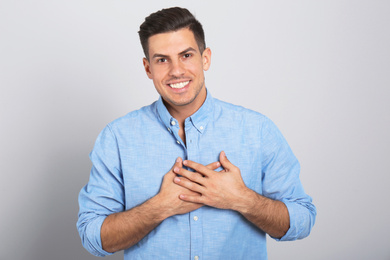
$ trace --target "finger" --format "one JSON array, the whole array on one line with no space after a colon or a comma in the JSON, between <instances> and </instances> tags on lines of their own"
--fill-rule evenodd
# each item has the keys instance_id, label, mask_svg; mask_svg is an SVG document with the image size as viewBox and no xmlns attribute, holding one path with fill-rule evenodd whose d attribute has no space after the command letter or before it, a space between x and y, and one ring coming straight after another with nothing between
<instances>
[{"instance_id":1,"label":"finger","mask_svg":"<svg viewBox=\"0 0 390 260\"><path fill-rule=\"evenodd\" d=\"M184 177L175 177L173 182L180 186L192 191L202 194L203 193L205 188L198 183L192 181Z\"/></svg>"},{"instance_id":2,"label":"finger","mask_svg":"<svg viewBox=\"0 0 390 260\"><path fill-rule=\"evenodd\" d=\"M215 170L221 166L221 164L218 160L217 162L209 163L211 164L206 165L207 168L211 170Z\"/></svg>"},{"instance_id":3,"label":"finger","mask_svg":"<svg viewBox=\"0 0 390 260\"><path fill-rule=\"evenodd\" d=\"M224 151L223 150L220 154L220 161L222 165L223 168L227 171L228 171L232 169L234 168L232 167L235 167L228 159Z\"/></svg>"},{"instance_id":4,"label":"finger","mask_svg":"<svg viewBox=\"0 0 390 260\"><path fill-rule=\"evenodd\" d=\"M170 174L174 175L171 173L174 173L175 168L179 168L183 167L183 160L179 157L178 157L175 162L171 169L170 170L166 175L170 175Z\"/></svg>"},{"instance_id":5,"label":"finger","mask_svg":"<svg viewBox=\"0 0 390 260\"><path fill-rule=\"evenodd\" d=\"M184 162L183 160L183 165L184 165L188 167L205 176L209 176L214 173L214 171L203 165L192 161L190 160L185 160Z\"/></svg>"},{"instance_id":6,"label":"finger","mask_svg":"<svg viewBox=\"0 0 390 260\"><path fill-rule=\"evenodd\" d=\"M193 172L185 169L184 168L180 168L176 167L174 170L174 174L175 173L179 176L177 177L181 177L181 176L186 178L193 182L195 182L201 185L204 185L205 179L201 174L197 172Z\"/></svg>"},{"instance_id":7,"label":"finger","mask_svg":"<svg viewBox=\"0 0 390 260\"><path fill-rule=\"evenodd\" d=\"M176 160L175 164L174 164L173 168L176 167L183 167L183 161L181 157L178 157Z\"/></svg>"},{"instance_id":8,"label":"finger","mask_svg":"<svg viewBox=\"0 0 390 260\"><path fill-rule=\"evenodd\" d=\"M200 204L204 204L203 202L204 198L202 196L194 195L181 194L179 197L180 199L184 201L189 202Z\"/></svg>"},{"instance_id":9,"label":"finger","mask_svg":"<svg viewBox=\"0 0 390 260\"><path fill-rule=\"evenodd\" d=\"M183 166L183 161L181 157L178 157L175 162L175 163L171 169L172 172L174 172L176 168L182 168Z\"/></svg>"}]
</instances>

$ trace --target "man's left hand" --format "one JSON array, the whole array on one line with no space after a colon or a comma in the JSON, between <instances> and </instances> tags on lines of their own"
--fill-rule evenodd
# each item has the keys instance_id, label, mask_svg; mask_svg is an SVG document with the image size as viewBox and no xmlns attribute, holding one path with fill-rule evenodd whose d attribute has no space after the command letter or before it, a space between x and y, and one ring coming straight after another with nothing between
<instances>
[{"instance_id":1,"label":"man's left hand","mask_svg":"<svg viewBox=\"0 0 390 260\"><path fill-rule=\"evenodd\" d=\"M174 182L179 185L197 193L201 194L201 196L196 196L181 194L180 199L190 202L199 203L217 208L239 210L242 201L245 201L245 197L251 190L246 187L241 175L240 169L231 163L227 158L224 152L220 152L220 162L223 168L223 170L219 172L212 170L201 164L188 160L184 161L183 164L189 168L195 170L195 172L189 171L183 168L175 167L174 172L183 177L175 177Z\"/></svg>"}]
</instances>

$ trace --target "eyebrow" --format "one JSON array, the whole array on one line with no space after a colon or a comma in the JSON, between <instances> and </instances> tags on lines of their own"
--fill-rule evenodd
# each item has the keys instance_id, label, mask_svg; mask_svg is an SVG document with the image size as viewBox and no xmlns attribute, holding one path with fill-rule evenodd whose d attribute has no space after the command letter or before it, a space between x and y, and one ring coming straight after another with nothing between
<instances>
[{"instance_id":1,"label":"eyebrow","mask_svg":"<svg viewBox=\"0 0 390 260\"><path fill-rule=\"evenodd\" d=\"M183 51L179 53L179 55L183 55L184 54L193 51L191 52L196 52L196 50L194 48L190 47L188 48Z\"/></svg>"},{"instance_id":2,"label":"eyebrow","mask_svg":"<svg viewBox=\"0 0 390 260\"><path fill-rule=\"evenodd\" d=\"M183 55L184 54L193 51L191 52L196 52L196 50L194 48L190 47L180 52L179 55ZM166 55L157 53L153 55L152 58L152 59L157 58L167 58L170 56Z\"/></svg>"}]
</instances>

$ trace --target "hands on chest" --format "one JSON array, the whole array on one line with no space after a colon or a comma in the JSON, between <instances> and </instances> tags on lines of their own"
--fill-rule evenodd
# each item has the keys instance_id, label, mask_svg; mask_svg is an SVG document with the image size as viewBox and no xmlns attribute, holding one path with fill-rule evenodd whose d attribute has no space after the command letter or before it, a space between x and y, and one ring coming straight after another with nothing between
<instances>
[{"instance_id":1,"label":"hands on chest","mask_svg":"<svg viewBox=\"0 0 390 260\"><path fill-rule=\"evenodd\" d=\"M188 160L183 161L179 157L175 164L169 172L164 177L160 191L161 199L167 203L167 207L171 210L169 215L182 214L189 212L206 205L217 208L239 210L241 201L245 200L245 196L249 190L242 179L240 169L231 163L227 158L224 152L220 153L219 161L217 161L205 166L196 162ZM183 168L183 165L194 170L190 171ZM214 171L222 165L223 170L219 171Z\"/></svg>"}]
</instances>

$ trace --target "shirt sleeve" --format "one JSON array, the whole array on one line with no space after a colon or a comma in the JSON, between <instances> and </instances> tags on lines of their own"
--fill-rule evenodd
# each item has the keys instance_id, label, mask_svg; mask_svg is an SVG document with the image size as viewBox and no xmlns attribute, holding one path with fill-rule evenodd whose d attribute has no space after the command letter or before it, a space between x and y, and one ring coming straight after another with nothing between
<instances>
[{"instance_id":1,"label":"shirt sleeve","mask_svg":"<svg viewBox=\"0 0 390 260\"><path fill-rule=\"evenodd\" d=\"M115 137L111 130L109 124L100 134L97 139L93 150L90 154L90 158L92 162L92 167L89 182L81 190L79 194L79 210L77 226L83 245L90 253L96 256L103 256L112 254L102 249L102 246L100 233L103 222L107 216L113 213L124 211L124 197L123 178L121 169L120 156L117 142Z\"/></svg>"},{"instance_id":2,"label":"shirt sleeve","mask_svg":"<svg viewBox=\"0 0 390 260\"><path fill-rule=\"evenodd\" d=\"M307 237L310 233L315 222L316 214L316 209L312 202L312 198L306 194L301 183L299 178L300 170L300 165L285 139L274 123L267 118L264 122L262 128L262 141L263 189L263 195L272 199L282 201L287 207L290 220L290 227L286 234L281 238L275 240L282 241L290 241Z\"/></svg>"}]
</instances>

